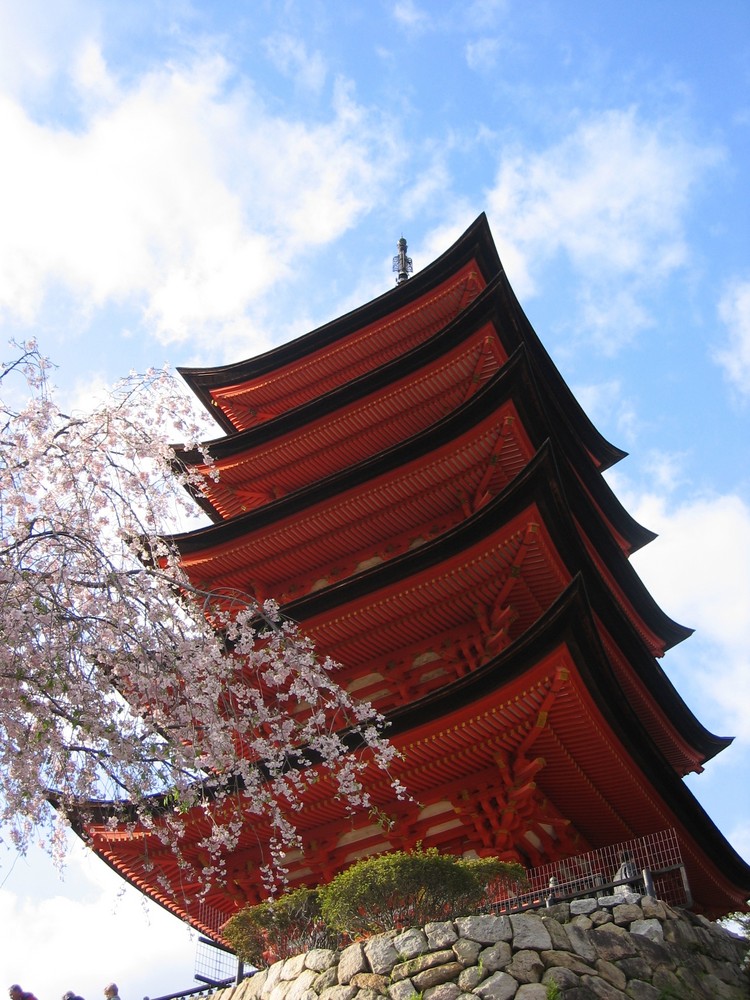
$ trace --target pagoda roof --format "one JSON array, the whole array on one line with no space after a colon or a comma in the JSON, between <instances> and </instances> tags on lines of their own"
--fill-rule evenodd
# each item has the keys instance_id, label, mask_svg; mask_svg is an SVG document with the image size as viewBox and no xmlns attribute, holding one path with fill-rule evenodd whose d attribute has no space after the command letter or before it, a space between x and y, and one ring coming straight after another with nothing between
<instances>
[{"instance_id":1,"label":"pagoda roof","mask_svg":"<svg viewBox=\"0 0 750 1000\"><path fill-rule=\"evenodd\" d=\"M283 612L300 623L321 652L344 664L341 683L385 712L405 699L421 699L428 691L448 686L457 675L477 669L493 641L512 647L577 574L582 573L594 598L594 605L632 697L650 721L651 736L680 774L698 768L728 744L708 732L687 707L654 658L658 628L676 642L691 633L665 616L624 560L622 566L640 585L635 607L617 598L584 544L573 531L562 488L555 474L552 448L548 445L506 491L444 536L342 582L284 605ZM501 610L512 607L512 623L506 626L506 637L481 632L482 608Z\"/></svg>"},{"instance_id":2,"label":"pagoda roof","mask_svg":"<svg viewBox=\"0 0 750 1000\"><path fill-rule=\"evenodd\" d=\"M485 313L469 307L457 322L408 355L257 428L205 444L220 475L215 484L208 476L205 486L208 505L227 519L309 485L385 450L431 426L460 405L502 367L507 357ZM183 463L203 466L203 455L199 449L176 453Z\"/></svg>"},{"instance_id":3,"label":"pagoda roof","mask_svg":"<svg viewBox=\"0 0 750 1000\"><path fill-rule=\"evenodd\" d=\"M406 784L414 801L398 804L384 777L368 785L375 808L400 818L390 832L362 814L348 819L326 775L311 786L298 822L305 851L287 857L292 883L324 880L362 855L416 845L491 853L511 841L534 864L557 847L570 854L571 837L584 849L633 838L671 827L676 827L698 908L715 916L740 906L750 891L750 869L733 850L654 745L637 709L630 706L601 642L587 587L579 575L516 644L449 686L390 713L390 739L403 756L393 766L393 775ZM108 830L104 824L112 808L102 803L89 806L87 826L98 854L142 891L203 929L198 881L193 886L172 851L159 844L155 834ZM225 878L210 887L206 902L226 918L241 903L258 899L257 875L267 831L250 816ZM188 859L200 868L200 851L194 846L208 830L206 817L196 809L186 815ZM159 876L173 882L173 893L167 892ZM575 816L575 826L562 818Z\"/></svg>"},{"instance_id":4,"label":"pagoda roof","mask_svg":"<svg viewBox=\"0 0 750 1000\"><path fill-rule=\"evenodd\" d=\"M193 391L225 431L243 430L297 406L356 377L405 352L450 322L502 268L486 219L483 213L446 252L408 281L388 291L368 303L296 339L249 360L217 367L177 369Z\"/></svg>"},{"instance_id":5,"label":"pagoda roof","mask_svg":"<svg viewBox=\"0 0 750 1000\"><path fill-rule=\"evenodd\" d=\"M469 296L450 314L445 314L416 338L405 336L391 316L393 349L385 350L369 326L361 329L356 322L361 309L252 360L210 370L179 369L191 389L207 405L230 438L209 443L217 458L253 444L239 434L298 412L297 421L309 422L312 413L325 413L345 399L335 395L336 390L382 370L389 381L413 369L409 356L434 340L441 352L440 340L454 338L466 323L476 322L476 315L483 315L493 324L507 356L523 341L533 354L547 402L601 468L607 468L625 456L625 452L609 443L591 422L557 370L519 304L497 260L497 267L488 271ZM481 216L451 249L423 272L380 297L374 303L392 302L394 307L400 294L414 297L412 286L421 280L428 281L433 268L444 271L450 263L452 251L460 248L464 257L468 247L483 245L490 257L497 257L485 216ZM247 393L270 392L271 385L277 385L278 400L261 413L255 405L248 410ZM231 396L244 411L246 417L220 418ZM352 367L345 358L366 350L369 364ZM327 378L320 372L307 351L313 344L315 357L330 370ZM485 303L476 314L470 305L476 297ZM300 380L306 386L305 391L293 390ZM200 453L194 452L191 460L201 463ZM217 388L225 377L232 384ZM370 383L364 390L371 391L378 383ZM219 403L217 393L225 393Z\"/></svg>"},{"instance_id":6,"label":"pagoda roof","mask_svg":"<svg viewBox=\"0 0 750 1000\"><path fill-rule=\"evenodd\" d=\"M593 574L600 575L572 517L564 485L551 441L547 442L530 462L499 495L489 500L468 517L445 532L387 561L285 604L284 611L292 620L305 621L308 628L313 620L332 622L335 609L346 609L346 617L350 621L354 603L364 609L374 602L375 591L400 591L407 581L419 575L429 587L443 565L453 561L465 563L468 553L503 545L503 539L510 534L509 523L520 518L538 521L548 533L557 555L559 578L564 585L584 562ZM661 655L666 649L690 635L692 631L676 624L661 610L627 560L618 550L618 557L607 564L609 582L645 646L654 655ZM335 657L349 666L352 653L347 645L347 651ZM350 632L361 634L361 626L351 623ZM325 641L323 647L330 654L330 645ZM532 508L537 513L527 517Z\"/></svg>"},{"instance_id":7,"label":"pagoda roof","mask_svg":"<svg viewBox=\"0 0 750 1000\"><path fill-rule=\"evenodd\" d=\"M322 652L345 664L339 682L383 710L449 682L457 675L476 667L493 643L508 644L533 622L577 573L583 571L595 595L613 658L619 658L624 677L635 671L640 680L630 682L630 695L654 721L652 734L681 774L697 768L726 744L711 737L688 710L652 657L690 633L660 610L602 526L602 536L610 544L615 571L607 571L588 540L578 536L565 491L574 490L574 508L588 502L575 477L560 478L550 442L502 494L441 535L373 567L283 605L284 614L300 622ZM229 593L251 589L246 573L254 573L262 554L262 535L249 537L247 552L241 546L223 548L224 586ZM211 586L199 575L206 570L187 559L184 566L198 588ZM289 555L308 553L311 546L301 536ZM504 630L491 625L490 618L507 612ZM269 556L269 569L278 568ZM225 571L230 559L235 570Z\"/></svg>"},{"instance_id":8,"label":"pagoda roof","mask_svg":"<svg viewBox=\"0 0 750 1000\"><path fill-rule=\"evenodd\" d=\"M555 386L540 376L539 359L528 342L506 337L502 330L502 306L498 279L453 323L408 354L347 385L249 431L205 443L219 478L206 474L205 493L195 498L214 519L230 519L359 464L442 421L451 410L459 407L507 364L508 354L504 339L510 340L512 352L525 351L529 368L523 391L534 398L537 425L560 440L583 475L592 458L591 423L568 392L565 407L555 405ZM629 521L628 538L622 542L630 552L654 536ZM177 450L179 461L205 469L202 450Z\"/></svg>"},{"instance_id":9,"label":"pagoda roof","mask_svg":"<svg viewBox=\"0 0 750 1000\"><path fill-rule=\"evenodd\" d=\"M390 558L421 534L435 535L501 490L526 465L549 432L523 346L518 348L511 360L473 396L437 424L367 460L231 520L173 537L194 585L206 590L225 588L244 589L261 600L270 595L282 601L292 596L290 588L311 587L325 575L341 577L353 573L367 558ZM627 553L654 536L629 516L600 475L587 463L577 464L578 476L570 472L567 461L560 466L578 500L579 521L586 511L586 531L600 539L607 550L615 543ZM598 535L592 527L605 517Z\"/></svg>"}]
</instances>

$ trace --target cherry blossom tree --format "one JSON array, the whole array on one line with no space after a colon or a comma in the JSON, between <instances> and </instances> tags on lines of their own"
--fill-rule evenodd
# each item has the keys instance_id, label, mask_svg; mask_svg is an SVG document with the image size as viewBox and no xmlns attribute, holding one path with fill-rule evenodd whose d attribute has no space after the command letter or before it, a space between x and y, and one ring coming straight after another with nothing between
<instances>
[{"instance_id":1,"label":"cherry blossom tree","mask_svg":"<svg viewBox=\"0 0 750 1000\"><path fill-rule=\"evenodd\" d=\"M368 807L363 771L370 767L387 770L394 752L382 735L382 721L369 704L354 701L335 681L335 664L318 657L308 640L269 603L259 608L242 594L203 593L190 586L170 538L181 513L194 507L188 489L201 490L201 478L178 464L170 440L189 448L200 447L201 432L189 398L175 378L163 371L125 378L102 402L83 414L61 412L49 382L50 365L30 341L0 371L0 705L0 828L22 852L37 834L54 851L56 826L87 802L105 800L139 822L151 825L155 795L161 806L160 828L177 844L182 813L194 807L204 809L213 822L206 846L217 858L236 841L238 810L222 808L228 796L243 796L245 806L272 823L276 864L295 839L294 817L313 773L323 768L335 774L339 794L354 807ZM162 827L165 801L173 821Z\"/></svg>"}]
</instances>

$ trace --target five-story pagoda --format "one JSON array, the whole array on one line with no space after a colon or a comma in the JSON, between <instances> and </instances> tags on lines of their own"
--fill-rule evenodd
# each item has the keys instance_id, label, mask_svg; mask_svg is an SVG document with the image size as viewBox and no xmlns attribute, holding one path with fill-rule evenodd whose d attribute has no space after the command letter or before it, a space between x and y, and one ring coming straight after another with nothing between
<instances>
[{"instance_id":1,"label":"five-story pagoda","mask_svg":"<svg viewBox=\"0 0 750 1000\"><path fill-rule=\"evenodd\" d=\"M669 827L677 830L698 909L713 915L740 907L750 892L750 873L682 782L730 742L710 734L688 709L657 662L667 649L690 634L657 608L627 559L654 536L627 515L601 474L625 455L602 438L576 401L522 311L503 271L484 215L443 256L411 279L405 240L399 243L398 286L359 309L257 358L224 367L181 371L191 389L216 418L224 436L207 443L220 474L200 499L213 524L175 538L190 580L204 591L239 591L259 601L274 597L324 653L343 664L337 680L349 691L372 702L389 720L388 734L403 756L395 769L412 799L398 802L386 779L369 789L378 815L346 816L324 779L309 788L298 822L303 848L286 857L292 886L324 882L362 856L421 845L459 854L495 855L531 866ZM154 841L145 859L144 837L91 821L87 831L98 853L138 888L201 928L206 904L222 919L261 897L267 830L248 815L240 844L226 860L227 877L201 903L199 878L190 881L170 850ZM199 871L203 816L187 815L184 855ZM180 457L200 470L203 456L190 452Z\"/></svg>"}]
</instances>

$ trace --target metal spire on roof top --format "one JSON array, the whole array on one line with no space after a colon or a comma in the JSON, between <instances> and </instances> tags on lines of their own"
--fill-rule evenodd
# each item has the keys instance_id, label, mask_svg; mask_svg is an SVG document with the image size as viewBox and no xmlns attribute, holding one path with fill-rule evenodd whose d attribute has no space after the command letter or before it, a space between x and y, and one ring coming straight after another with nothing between
<instances>
[{"instance_id":1,"label":"metal spire on roof top","mask_svg":"<svg viewBox=\"0 0 750 1000\"><path fill-rule=\"evenodd\" d=\"M398 253L393 258L392 271L397 274L396 283L398 285L405 282L413 271L413 263L411 258L407 256L407 240L402 236L398 242Z\"/></svg>"}]
</instances>

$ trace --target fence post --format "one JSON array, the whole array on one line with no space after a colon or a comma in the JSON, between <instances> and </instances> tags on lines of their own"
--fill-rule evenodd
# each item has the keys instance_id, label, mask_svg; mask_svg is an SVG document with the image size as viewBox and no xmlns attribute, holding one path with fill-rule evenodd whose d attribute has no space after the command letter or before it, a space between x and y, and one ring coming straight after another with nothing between
<instances>
[{"instance_id":1,"label":"fence post","mask_svg":"<svg viewBox=\"0 0 750 1000\"><path fill-rule=\"evenodd\" d=\"M693 899L688 880L684 863L679 866L686 898L686 907L688 908L692 907Z\"/></svg>"},{"instance_id":2,"label":"fence post","mask_svg":"<svg viewBox=\"0 0 750 1000\"><path fill-rule=\"evenodd\" d=\"M644 868L642 871L642 875L645 893L648 896L655 897L655 892L652 873L650 869Z\"/></svg>"}]
</instances>

